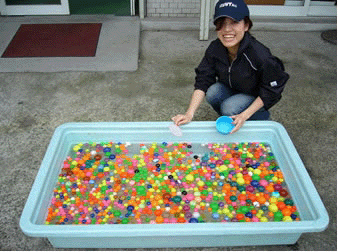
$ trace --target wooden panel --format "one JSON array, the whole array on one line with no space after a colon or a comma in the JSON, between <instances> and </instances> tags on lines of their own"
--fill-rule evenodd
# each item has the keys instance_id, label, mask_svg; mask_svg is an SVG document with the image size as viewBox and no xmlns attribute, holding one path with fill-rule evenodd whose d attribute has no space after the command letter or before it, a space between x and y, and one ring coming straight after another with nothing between
<instances>
[{"instance_id":1,"label":"wooden panel","mask_svg":"<svg viewBox=\"0 0 338 252\"><path fill-rule=\"evenodd\" d=\"M284 5L285 0L246 0L245 2L249 5Z\"/></svg>"}]
</instances>

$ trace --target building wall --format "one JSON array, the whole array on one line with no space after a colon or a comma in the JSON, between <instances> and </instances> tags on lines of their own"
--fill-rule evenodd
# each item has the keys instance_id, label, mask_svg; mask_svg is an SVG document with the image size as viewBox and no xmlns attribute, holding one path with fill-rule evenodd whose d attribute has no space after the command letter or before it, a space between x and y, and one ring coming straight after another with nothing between
<instances>
[{"instance_id":1,"label":"building wall","mask_svg":"<svg viewBox=\"0 0 338 252\"><path fill-rule=\"evenodd\" d=\"M146 13L147 17L199 17L200 15L200 0L147 0L146 9Z\"/></svg>"}]
</instances>

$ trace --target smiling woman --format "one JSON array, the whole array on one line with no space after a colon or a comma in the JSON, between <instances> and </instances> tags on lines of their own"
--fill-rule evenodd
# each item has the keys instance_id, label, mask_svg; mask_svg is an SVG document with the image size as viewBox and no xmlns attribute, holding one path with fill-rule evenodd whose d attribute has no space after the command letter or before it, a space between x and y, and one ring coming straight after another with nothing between
<instances>
[{"instance_id":1,"label":"smiling woman","mask_svg":"<svg viewBox=\"0 0 338 252\"><path fill-rule=\"evenodd\" d=\"M244 20L238 21L228 17L222 17L216 20L216 26L217 36L224 46L228 49L229 53L229 56L231 63L236 57L239 46L240 43L244 37L245 33L249 30L249 25Z\"/></svg>"},{"instance_id":2,"label":"smiling woman","mask_svg":"<svg viewBox=\"0 0 338 252\"><path fill-rule=\"evenodd\" d=\"M252 26L249 10L246 4L243 0L220 0L215 7L214 23L216 26L217 39L210 44L200 64L196 69L196 76L195 89L187 113L174 116L172 119L176 125L188 123L192 120L195 112L203 100L205 98L218 114L224 116L229 116L233 119L234 129L229 133L233 133L239 130L246 120L268 120L270 114L268 110L281 99L281 94L288 79L289 75L285 72L283 63L276 57L271 54L270 50L248 33Z\"/></svg>"}]
</instances>

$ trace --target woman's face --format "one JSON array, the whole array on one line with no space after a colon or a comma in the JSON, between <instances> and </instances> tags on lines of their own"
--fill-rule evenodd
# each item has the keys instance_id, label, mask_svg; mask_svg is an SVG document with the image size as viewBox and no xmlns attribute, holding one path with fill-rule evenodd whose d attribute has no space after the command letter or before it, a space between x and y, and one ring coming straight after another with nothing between
<instances>
[{"instance_id":1,"label":"woman's face","mask_svg":"<svg viewBox=\"0 0 338 252\"><path fill-rule=\"evenodd\" d=\"M220 40L225 47L234 52L237 53L237 52L239 45L245 34L245 32L249 30L249 25L244 22L244 20L239 21L239 22L227 17L226 17L220 30L217 31L217 35Z\"/></svg>"}]
</instances>

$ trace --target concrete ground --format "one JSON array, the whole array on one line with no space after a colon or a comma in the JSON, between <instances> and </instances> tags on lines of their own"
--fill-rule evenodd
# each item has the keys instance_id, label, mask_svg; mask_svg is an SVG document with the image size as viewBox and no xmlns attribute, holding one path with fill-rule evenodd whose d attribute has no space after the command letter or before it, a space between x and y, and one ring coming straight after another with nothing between
<instances>
[{"instance_id":1,"label":"concrete ground","mask_svg":"<svg viewBox=\"0 0 338 252\"><path fill-rule=\"evenodd\" d=\"M44 72L83 71L134 71L138 68L138 64L140 27L140 19L137 17L127 17L123 16L117 17L113 15L65 15L63 16L54 15L50 16L0 16L0 56L4 52L22 24L48 24L81 23L100 23L102 24L95 57L40 57L33 60L29 57L7 58L0 57L0 72Z\"/></svg>"},{"instance_id":2,"label":"concrete ground","mask_svg":"<svg viewBox=\"0 0 338 252\"><path fill-rule=\"evenodd\" d=\"M184 113L189 103L194 83L194 69L200 61L208 44L215 37L213 33L209 41L198 41L199 31L142 31L141 36L139 69L134 72L71 72L49 73L0 73L0 147L1 151L0 202L0 250L55 250L46 238L29 237L23 234L19 226L19 219L50 140L56 127L67 122L146 121L169 121L172 116L178 113ZM272 120L282 123L288 132L329 214L330 224L325 231L318 233L304 233L296 244L283 246L224 247L198 248L190 248L186 250L337 250L337 162L337 127L337 47L321 39L321 32L286 32L252 31L253 35L271 49L273 53L284 61L286 69L291 77L287 84L281 101L271 109ZM217 119L217 115L205 101L195 115L194 121L209 121Z\"/></svg>"}]
</instances>

